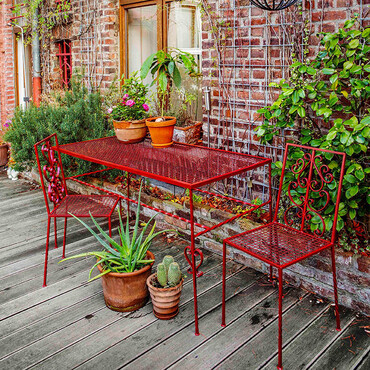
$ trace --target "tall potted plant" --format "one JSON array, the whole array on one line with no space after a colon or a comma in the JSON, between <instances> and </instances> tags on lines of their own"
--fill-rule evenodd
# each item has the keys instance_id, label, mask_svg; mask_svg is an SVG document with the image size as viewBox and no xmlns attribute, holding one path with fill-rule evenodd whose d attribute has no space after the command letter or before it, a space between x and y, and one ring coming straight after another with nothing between
<instances>
[{"instance_id":1,"label":"tall potted plant","mask_svg":"<svg viewBox=\"0 0 370 370\"><path fill-rule=\"evenodd\" d=\"M148 116L149 107L147 104L146 96L148 92L148 86L143 83L135 71L130 78L124 80L121 89L122 93L115 105L109 108L108 112L113 120L114 129L118 140L127 143L133 143L141 141L145 138L147 131L145 120Z\"/></svg>"},{"instance_id":2,"label":"tall potted plant","mask_svg":"<svg viewBox=\"0 0 370 370\"><path fill-rule=\"evenodd\" d=\"M146 123L149 129L152 140L153 147L166 147L172 145L172 139L176 118L171 116L165 116L164 113L169 111L170 103L170 98L173 84L180 89L182 80L179 68L183 68L188 75L193 76L198 75L197 69L197 65L194 58L191 54L176 49L167 52L160 50L148 57L141 67L141 78L144 79L150 71L153 78L152 85L157 83L157 94L161 115L160 117L154 117L146 119Z\"/></svg>"},{"instance_id":3,"label":"tall potted plant","mask_svg":"<svg viewBox=\"0 0 370 370\"><path fill-rule=\"evenodd\" d=\"M102 277L103 292L106 306L112 310L123 312L136 310L144 306L148 299L148 291L146 285L146 280L150 276L152 267L154 263L154 255L148 250L153 240L161 234L171 230L165 230L154 233L156 225L155 221L149 233L146 232L155 215L149 220L149 222L139 231L139 223L141 188L140 187L135 224L132 232L130 231L129 218L127 214L126 226L123 224L120 211L119 212L119 226L120 244L114 240L103 230L92 216L91 217L93 222L103 237L102 238L84 222L78 218L72 215L90 231L103 247L103 251L96 251L79 254L64 259L60 262L76 258L91 256L97 257L97 261L90 270L89 277L89 281ZM96 266L100 273L91 279L91 274Z\"/></svg>"}]
</instances>

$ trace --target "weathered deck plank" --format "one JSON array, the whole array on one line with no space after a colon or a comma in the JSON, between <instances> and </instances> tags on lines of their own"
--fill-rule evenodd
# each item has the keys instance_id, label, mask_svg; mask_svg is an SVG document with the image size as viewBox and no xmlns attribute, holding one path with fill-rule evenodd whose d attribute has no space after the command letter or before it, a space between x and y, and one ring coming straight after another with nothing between
<instances>
[{"instance_id":1,"label":"weathered deck plank","mask_svg":"<svg viewBox=\"0 0 370 370\"><path fill-rule=\"evenodd\" d=\"M41 190L31 190L28 183L9 181L0 170L0 242L0 369L22 369L30 367L38 369L90 369L103 366L107 368L156 369L172 368L187 369L242 369L275 368L277 348L277 289L265 283L263 275L232 262L228 262L227 298L227 328L221 328L221 258L206 251L203 267L204 276L198 279L200 326L201 335L195 337L191 276L186 276L179 315L168 322L155 319L150 302L136 313L124 314L111 311L105 307L100 282L86 283L88 271L94 260L73 260L60 264L63 220L58 221L58 241L60 248L54 249L53 226L51 233L47 288L42 288L42 282L47 218ZM330 305L325 302L316 306L314 295L288 287L284 301L283 336L284 349L283 358L284 369L368 369L370 362L368 336L364 329L370 324L367 318L358 319L352 311L341 308L343 330L339 333L335 331L334 318ZM68 227L67 254L95 249L98 245L93 237L77 222L71 222ZM182 257L183 249L189 243L179 239L169 245L163 238L151 247L158 261L167 253L177 256L184 271L188 267ZM107 220L102 220L103 227L107 229Z\"/></svg>"}]
</instances>

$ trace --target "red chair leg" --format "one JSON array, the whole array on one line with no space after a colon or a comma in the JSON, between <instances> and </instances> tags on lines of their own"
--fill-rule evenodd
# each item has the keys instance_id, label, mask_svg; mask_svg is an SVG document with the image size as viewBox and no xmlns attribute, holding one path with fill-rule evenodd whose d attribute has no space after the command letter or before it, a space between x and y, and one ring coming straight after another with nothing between
<instances>
[{"instance_id":1,"label":"red chair leg","mask_svg":"<svg viewBox=\"0 0 370 370\"><path fill-rule=\"evenodd\" d=\"M45 259L44 270L44 274L43 287L46 287L47 271L48 256L49 244L50 226L50 217L48 217L47 233L46 246Z\"/></svg>"},{"instance_id":2,"label":"red chair leg","mask_svg":"<svg viewBox=\"0 0 370 370\"><path fill-rule=\"evenodd\" d=\"M338 303L337 283L336 272L335 253L334 249L334 245L332 245L331 250L332 266L333 282L334 290L335 310L337 331L341 331L340 322L340 317Z\"/></svg>"},{"instance_id":3,"label":"red chair leg","mask_svg":"<svg viewBox=\"0 0 370 370\"><path fill-rule=\"evenodd\" d=\"M226 326L225 317L225 309L226 291L225 293L226 285L226 244L227 243L223 242L223 265L222 284L222 326L224 327Z\"/></svg>"},{"instance_id":4,"label":"red chair leg","mask_svg":"<svg viewBox=\"0 0 370 370\"><path fill-rule=\"evenodd\" d=\"M109 236L112 237L112 233L111 220L111 216L108 217L109 227ZM110 246L113 246L111 244L110 242Z\"/></svg>"},{"instance_id":5,"label":"red chair leg","mask_svg":"<svg viewBox=\"0 0 370 370\"><path fill-rule=\"evenodd\" d=\"M281 370L282 368L283 370L282 363L282 309L283 289L283 280L282 276L283 274L282 269L279 269L279 297L279 301L278 316L279 314L278 323L278 364L277 369Z\"/></svg>"},{"instance_id":6,"label":"red chair leg","mask_svg":"<svg viewBox=\"0 0 370 370\"><path fill-rule=\"evenodd\" d=\"M54 226L55 242L55 248L58 248L57 241L57 221L55 216L54 218Z\"/></svg>"},{"instance_id":7,"label":"red chair leg","mask_svg":"<svg viewBox=\"0 0 370 370\"><path fill-rule=\"evenodd\" d=\"M63 242L63 251L62 258L65 258L65 253L66 239L67 223L67 217L65 217L64 231Z\"/></svg>"}]
</instances>

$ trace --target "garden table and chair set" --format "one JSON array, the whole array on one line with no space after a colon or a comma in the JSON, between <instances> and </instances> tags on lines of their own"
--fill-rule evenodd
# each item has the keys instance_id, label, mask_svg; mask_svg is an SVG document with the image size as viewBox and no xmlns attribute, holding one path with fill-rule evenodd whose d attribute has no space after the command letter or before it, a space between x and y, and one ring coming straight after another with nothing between
<instances>
[{"instance_id":1,"label":"garden table and chair set","mask_svg":"<svg viewBox=\"0 0 370 370\"><path fill-rule=\"evenodd\" d=\"M126 200L128 210L130 202L137 203L130 195L130 175L137 175L187 189L189 196L189 219L141 203L142 206L189 223L191 235L190 245L185 248L184 255L190 266L188 271L192 276L193 287L195 335L199 335L197 292L197 279L203 275L200 269L203 260L203 254L200 248L196 247L196 238L262 207L268 207L271 220L266 224L225 239L223 245L222 310L222 326L226 326L226 248L234 248L270 265L270 280L273 281L273 268L277 269L279 297L278 314L278 368L282 369L282 324L283 270L288 267L326 249L331 250L336 322L336 328L340 331L334 249L336 224L338 216L341 188L344 172L345 154L317 148L287 144L285 151L274 216L272 210L272 200L271 159L201 146L176 143L166 148L153 148L148 140L132 144L125 144L112 137L59 145L56 133L35 144L35 151L48 214L46 249L44 273L44 287L46 285L49 239L51 220L54 219L55 239L55 247L57 247L56 218L64 218L63 259L65 255L67 220L73 215L77 217L100 217L108 219L110 236L112 232L112 217L116 208L122 206L121 202ZM269 181L269 195L267 201L257 205L223 195L212 193L201 188L213 183L240 175L264 166L268 167ZM211 227L205 226L195 221L193 195L194 191L237 202L246 207L242 212ZM69 195L65 181L69 179L99 189L95 186L79 179L79 177L106 171L116 169L127 172L126 195L117 194L101 188L106 194L102 195ZM104 169L67 178L64 177L61 158L63 154L105 166ZM326 164L325 158L339 157L339 166L335 172ZM333 216L332 226L328 228L322 216L329 213ZM292 160L288 154L292 152L297 153ZM49 205L49 201L54 205L52 210ZM313 218L316 223L312 228Z\"/></svg>"}]
</instances>

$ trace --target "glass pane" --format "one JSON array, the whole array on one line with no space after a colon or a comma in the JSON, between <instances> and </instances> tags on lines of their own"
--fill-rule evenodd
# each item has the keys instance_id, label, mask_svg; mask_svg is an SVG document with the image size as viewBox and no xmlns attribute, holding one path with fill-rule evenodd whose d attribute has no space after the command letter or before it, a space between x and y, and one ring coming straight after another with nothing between
<instances>
[{"instance_id":1,"label":"glass pane","mask_svg":"<svg viewBox=\"0 0 370 370\"><path fill-rule=\"evenodd\" d=\"M197 7L196 3L188 2L171 2L168 6L168 46L183 49L199 48L200 19L198 15Z\"/></svg>"},{"instance_id":2,"label":"glass pane","mask_svg":"<svg viewBox=\"0 0 370 370\"><path fill-rule=\"evenodd\" d=\"M130 9L127 10L128 56L128 71L131 76L132 72L140 69L142 64L148 56L157 51L157 7L156 5L149 6ZM149 80L145 82L150 82L150 77Z\"/></svg>"}]
</instances>

